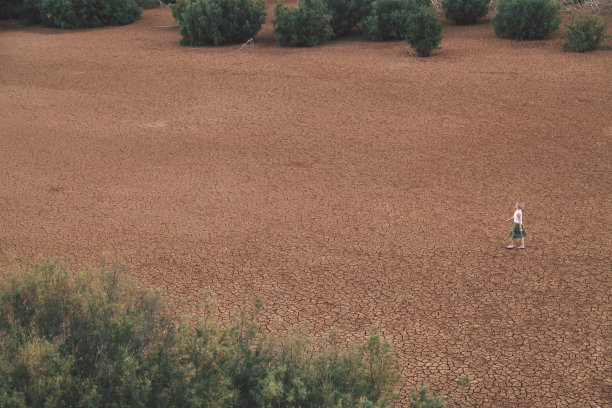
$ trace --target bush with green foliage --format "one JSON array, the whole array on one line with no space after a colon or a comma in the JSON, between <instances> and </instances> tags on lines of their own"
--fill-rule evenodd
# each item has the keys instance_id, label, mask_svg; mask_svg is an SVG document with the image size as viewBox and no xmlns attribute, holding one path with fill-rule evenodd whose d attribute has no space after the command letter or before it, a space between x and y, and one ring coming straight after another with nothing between
<instances>
[{"instance_id":1,"label":"bush with green foliage","mask_svg":"<svg viewBox=\"0 0 612 408\"><path fill-rule=\"evenodd\" d=\"M171 6L173 15L179 26L179 32L182 36L181 45L196 46L214 45L216 46L243 43L254 37L260 30L266 15L265 0L180 0Z\"/></svg>"},{"instance_id":2,"label":"bush with green foliage","mask_svg":"<svg viewBox=\"0 0 612 408\"><path fill-rule=\"evenodd\" d=\"M324 0L300 0L297 7L292 9L288 8L281 0L275 7L275 20L272 21L278 44L282 46L315 46L323 43L332 38L333 32L330 22L332 17L328 10Z\"/></svg>"},{"instance_id":3,"label":"bush with green foliage","mask_svg":"<svg viewBox=\"0 0 612 408\"><path fill-rule=\"evenodd\" d=\"M169 3L169 7L175 20L179 25L179 27L182 23L182 16L184 11L186 7L191 1L192 0L176 0L176 1L170 4Z\"/></svg>"},{"instance_id":4,"label":"bush with green foliage","mask_svg":"<svg viewBox=\"0 0 612 408\"><path fill-rule=\"evenodd\" d=\"M41 6L42 0L23 0L19 9L19 18L20 24L25 25L41 24L43 21L43 16L41 10Z\"/></svg>"},{"instance_id":5,"label":"bush with green foliage","mask_svg":"<svg viewBox=\"0 0 612 408\"><path fill-rule=\"evenodd\" d=\"M294 335L279 337L266 336L256 321L258 307L248 313L244 312L229 326L219 324L208 312L199 324L172 322L159 293L138 289L135 285L120 278L125 272L120 265L75 275L59 263L47 263L42 266L0 274L0 406L19 408L35 406L54 407L79 406L94 407L278 407L388 407L396 398L395 387L399 377L390 346L373 333L366 342L343 351L334 337L320 351L306 340Z\"/></svg>"},{"instance_id":6,"label":"bush with green foliage","mask_svg":"<svg viewBox=\"0 0 612 408\"><path fill-rule=\"evenodd\" d=\"M560 4L549 0L499 0L496 6L497 13L492 20L493 27L496 35L500 37L505 37L517 40L530 40L543 39L558 29L561 21L560 14Z\"/></svg>"},{"instance_id":7,"label":"bush with green foliage","mask_svg":"<svg viewBox=\"0 0 612 408\"><path fill-rule=\"evenodd\" d=\"M564 49L569 51L584 52L595 50L600 44L605 37L605 33L606 25L599 16L594 15L588 12L581 12L573 17L569 24L565 24L565 36L566 42Z\"/></svg>"},{"instance_id":8,"label":"bush with green foliage","mask_svg":"<svg viewBox=\"0 0 612 408\"><path fill-rule=\"evenodd\" d=\"M438 20L432 7L422 6L408 16L406 27L405 38L414 50L415 49L420 57L429 57L433 49L437 49L442 39L442 25Z\"/></svg>"},{"instance_id":9,"label":"bush with green foliage","mask_svg":"<svg viewBox=\"0 0 612 408\"><path fill-rule=\"evenodd\" d=\"M484 17L488 13L490 0L442 0L441 5L445 11L445 15L447 19L451 20L460 25L469 24L475 24L479 18Z\"/></svg>"},{"instance_id":10,"label":"bush with green foliage","mask_svg":"<svg viewBox=\"0 0 612 408\"><path fill-rule=\"evenodd\" d=\"M20 12L22 1L20 0L2 0L0 3L0 19L17 18L20 16Z\"/></svg>"},{"instance_id":11,"label":"bush with green foliage","mask_svg":"<svg viewBox=\"0 0 612 408\"><path fill-rule=\"evenodd\" d=\"M146 9L156 8L160 6L160 0L135 0L136 2L141 8Z\"/></svg>"},{"instance_id":12,"label":"bush with green foliage","mask_svg":"<svg viewBox=\"0 0 612 408\"><path fill-rule=\"evenodd\" d=\"M134 22L140 18L142 10L136 3L135 0L40 0L40 13L43 24L54 27L65 29L72 29L93 28L107 26L114 26L130 24Z\"/></svg>"},{"instance_id":13,"label":"bush with green foliage","mask_svg":"<svg viewBox=\"0 0 612 408\"><path fill-rule=\"evenodd\" d=\"M330 24L334 33L334 37L338 37L346 35L350 33L351 29L357 25L369 14L371 5L371 0L326 0L329 12L331 16Z\"/></svg>"},{"instance_id":14,"label":"bush with green foliage","mask_svg":"<svg viewBox=\"0 0 612 408\"><path fill-rule=\"evenodd\" d=\"M369 39L375 41L396 40L405 39L406 35L407 21L408 17L416 11L419 7L430 4L428 0L375 0L372 4L370 14L363 20L364 36Z\"/></svg>"}]
</instances>

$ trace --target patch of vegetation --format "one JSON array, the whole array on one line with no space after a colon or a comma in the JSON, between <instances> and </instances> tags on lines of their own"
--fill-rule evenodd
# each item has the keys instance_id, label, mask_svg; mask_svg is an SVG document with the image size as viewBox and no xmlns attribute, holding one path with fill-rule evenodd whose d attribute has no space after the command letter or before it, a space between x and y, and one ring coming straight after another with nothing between
<instances>
[{"instance_id":1,"label":"patch of vegetation","mask_svg":"<svg viewBox=\"0 0 612 408\"><path fill-rule=\"evenodd\" d=\"M20 15L20 9L22 4L22 0L2 0L0 3L0 19L18 18Z\"/></svg>"},{"instance_id":2,"label":"patch of vegetation","mask_svg":"<svg viewBox=\"0 0 612 408\"><path fill-rule=\"evenodd\" d=\"M4 0L0 4L0 18L19 18L21 25L43 24L54 27L69 29L92 28L113 25L121 25L130 24L139 19L141 15L141 7L152 4L159 5L158 0Z\"/></svg>"},{"instance_id":3,"label":"patch of vegetation","mask_svg":"<svg viewBox=\"0 0 612 408\"><path fill-rule=\"evenodd\" d=\"M439 396L429 396L428 391L426 387L422 387L417 390L413 390L411 393L411 397L410 408L446 408L446 403L443 397Z\"/></svg>"},{"instance_id":4,"label":"patch of vegetation","mask_svg":"<svg viewBox=\"0 0 612 408\"><path fill-rule=\"evenodd\" d=\"M469 386L470 382L470 380L468 376L464 376L464 377L457 381L457 383L459 386L464 388Z\"/></svg>"},{"instance_id":5,"label":"patch of vegetation","mask_svg":"<svg viewBox=\"0 0 612 408\"><path fill-rule=\"evenodd\" d=\"M156 8L160 6L160 0L136 0L136 2L141 8L146 9Z\"/></svg>"},{"instance_id":6,"label":"patch of vegetation","mask_svg":"<svg viewBox=\"0 0 612 408\"><path fill-rule=\"evenodd\" d=\"M561 21L560 14L560 4L549 0L499 0L496 6L497 12L492 21L496 36L509 38L517 40L530 40L543 39L558 29Z\"/></svg>"},{"instance_id":7,"label":"patch of vegetation","mask_svg":"<svg viewBox=\"0 0 612 408\"><path fill-rule=\"evenodd\" d=\"M490 0L442 0L441 4L445 12L446 18L460 25L469 24L475 24L479 18L484 17L488 13Z\"/></svg>"},{"instance_id":8,"label":"patch of vegetation","mask_svg":"<svg viewBox=\"0 0 612 408\"><path fill-rule=\"evenodd\" d=\"M414 50L415 49L420 57L429 57L433 49L437 49L442 39L442 25L438 20L432 7L422 6L408 16L406 25L405 38Z\"/></svg>"},{"instance_id":9,"label":"patch of vegetation","mask_svg":"<svg viewBox=\"0 0 612 408\"><path fill-rule=\"evenodd\" d=\"M346 35L350 33L351 29L357 25L369 14L371 6L371 0L325 0L331 17L330 24L334 33L334 37L338 37Z\"/></svg>"},{"instance_id":10,"label":"patch of vegetation","mask_svg":"<svg viewBox=\"0 0 612 408\"><path fill-rule=\"evenodd\" d=\"M564 49L569 51L584 52L596 50L605 37L605 33L606 25L599 16L586 12L582 12L573 16L572 20L565 27L565 36L566 42Z\"/></svg>"},{"instance_id":11,"label":"patch of vegetation","mask_svg":"<svg viewBox=\"0 0 612 408\"><path fill-rule=\"evenodd\" d=\"M19 20L22 25L26 25L41 24L43 21L43 17L41 9L42 5L42 0L23 0L18 10Z\"/></svg>"},{"instance_id":12,"label":"patch of vegetation","mask_svg":"<svg viewBox=\"0 0 612 408\"><path fill-rule=\"evenodd\" d=\"M172 322L160 294L150 290L137 289L136 285L119 277L125 273L120 264L74 275L61 263L49 263L35 267L0 273L0 398L1 406L20 407L42 406L49 407L83 406L90 407L293 407L388 407L397 397L394 388L400 379L390 346L374 333L363 343L343 351L333 335L320 352L307 340L295 335L273 337L264 335L256 320L258 308L239 316L228 326L221 325L208 313L199 324Z\"/></svg>"},{"instance_id":13,"label":"patch of vegetation","mask_svg":"<svg viewBox=\"0 0 612 408\"><path fill-rule=\"evenodd\" d=\"M179 0L171 6L173 15L179 26L179 33L183 36L179 43L190 46L222 45L243 43L254 37L259 31L265 20L266 13L264 0Z\"/></svg>"},{"instance_id":14,"label":"patch of vegetation","mask_svg":"<svg viewBox=\"0 0 612 408\"><path fill-rule=\"evenodd\" d=\"M296 8L290 9L282 2L277 3L275 10L275 20L272 21L279 46L315 46L323 43L332 38L334 33L330 24L332 17L324 0L300 0Z\"/></svg>"},{"instance_id":15,"label":"patch of vegetation","mask_svg":"<svg viewBox=\"0 0 612 408\"><path fill-rule=\"evenodd\" d=\"M130 24L138 20L141 16L142 9L136 4L135 0L40 0L40 8L43 24L54 27L65 29L72 29L91 28L107 26L114 26Z\"/></svg>"},{"instance_id":16,"label":"patch of vegetation","mask_svg":"<svg viewBox=\"0 0 612 408\"><path fill-rule=\"evenodd\" d=\"M419 7L430 4L428 0L375 0L372 4L370 14L363 20L364 36L369 39L374 41L397 40L405 39L407 31L408 17L416 11Z\"/></svg>"}]
</instances>

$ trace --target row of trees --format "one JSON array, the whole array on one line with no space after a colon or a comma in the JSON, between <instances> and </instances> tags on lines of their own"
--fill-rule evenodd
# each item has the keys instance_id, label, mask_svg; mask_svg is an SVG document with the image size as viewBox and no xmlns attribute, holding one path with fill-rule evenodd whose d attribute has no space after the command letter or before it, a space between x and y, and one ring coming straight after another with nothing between
<instances>
[{"instance_id":1,"label":"row of trees","mask_svg":"<svg viewBox=\"0 0 612 408\"><path fill-rule=\"evenodd\" d=\"M394 40L407 40L420 56L429 56L432 50L438 48L442 38L442 25L438 20L429 0L299 0L297 7L289 8L280 0L274 10L273 27L280 46L314 46L350 33L355 27L360 27L365 37L373 41ZM171 6L173 15L179 26L182 44L191 46L237 44L243 43L256 36L265 21L266 15L265 0L177 0ZM129 24L140 18L142 8L155 5L159 0L4 0L0 6L0 17L19 17L23 24L42 24L62 28L83 28ZM519 40L545 38L558 29L560 24L560 4L550 0L498 0L492 23L496 35ZM587 13L579 13L566 28L566 49L583 52L597 48L605 36L605 25L598 16ZM489 11L490 0L441 0L447 19L458 24L474 24Z\"/></svg>"},{"instance_id":2,"label":"row of trees","mask_svg":"<svg viewBox=\"0 0 612 408\"><path fill-rule=\"evenodd\" d=\"M41 24L64 29L72 29L91 28L131 24L139 19L143 8L159 5L159 1L149 0L1 0L0 5L0 18L18 18L23 25Z\"/></svg>"},{"instance_id":3,"label":"row of trees","mask_svg":"<svg viewBox=\"0 0 612 408\"><path fill-rule=\"evenodd\" d=\"M442 28L427 0L300 0L296 8L289 8L281 0L274 9L275 17L272 21L279 45L284 46L315 46L334 38L349 34L354 27L361 24L365 37L376 41L396 39L407 39L420 55L426 56L440 44ZM210 45L221 45L245 42L256 35L265 20L266 13L264 0L179 0L171 6L174 17L179 25L179 31L182 36L181 44L193 46Z\"/></svg>"},{"instance_id":4,"label":"row of trees","mask_svg":"<svg viewBox=\"0 0 612 408\"><path fill-rule=\"evenodd\" d=\"M420 56L429 56L432 50L438 48L442 38L442 26L436 16L429 0L299 0L297 7L290 9L281 0L274 9L275 18L271 21L280 46L314 46L347 34L356 26L360 26L365 37L373 41L396 40L407 40ZM172 7L182 37L181 44L194 46L230 44L246 42L257 34L266 17L264 0L179 0ZM560 4L549 0L499 0L496 5L496 14L491 20L496 36L518 40L544 39L557 30L561 21ZM567 49L583 52L597 48L604 37L605 25L599 17L588 13L581 13L566 27ZM474 24L489 11L489 0L441 0L447 19L458 24Z\"/></svg>"}]
</instances>

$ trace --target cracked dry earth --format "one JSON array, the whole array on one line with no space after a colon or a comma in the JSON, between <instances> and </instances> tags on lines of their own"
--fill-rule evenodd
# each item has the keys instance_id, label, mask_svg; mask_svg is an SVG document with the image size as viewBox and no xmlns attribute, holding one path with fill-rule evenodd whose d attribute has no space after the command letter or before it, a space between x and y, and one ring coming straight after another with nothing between
<instances>
[{"instance_id":1,"label":"cracked dry earth","mask_svg":"<svg viewBox=\"0 0 612 408\"><path fill-rule=\"evenodd\" d=\"M410 390L422 384L472 407L612 407L612 382L610 341L612 165L612 52L606 48L583 55L562 52L561 33L543 42L516 42L496 38L488 20L471 27L444 26L442 47L429 60L414 57L405 42L371 43L355 36L312 49L277 48L271 31L272 3L267 22L252 47L190 48L178 46L179 35L168 9L145 11L141 20L129 26L80 31L63 31L39 27L20 28L13 21L0 22L0 263L4 268L26 257L60 254L78 264L99 264L104 252L124 258L141 284L166 289L171 298L191 298L198 312L207 289L216 296L222 315L259 297L264 301L261 323L273 333L297 326L312 336L323 337L335 326L344 342L361 341L374 325L393 344L403 375L401 407L407 405ZM525 201L526 251L505 251L513 203ZM466 375L472 382L463 390L455 382Z\"/></svg>"}]
</instances>

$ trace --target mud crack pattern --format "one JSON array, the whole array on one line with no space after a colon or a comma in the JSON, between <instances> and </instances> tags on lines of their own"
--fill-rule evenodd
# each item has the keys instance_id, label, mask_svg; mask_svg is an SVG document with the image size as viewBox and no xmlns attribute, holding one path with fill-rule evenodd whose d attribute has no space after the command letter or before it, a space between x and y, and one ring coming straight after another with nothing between
<instances>
[{"instance_id":1,"label":"mud crack pattern","mask_svg":"<svg viewBox=\"0 0 612 408\"><path fill-rule=\"evenodd\" d=\"M190 298L197 312L207 288L217 297L222 314L260 297L264 303L262 322L270 332L281 332L296 324L312 336L324 336L335 326L344 341L362 340L373 325L394 345L403 374L402 395L422 384L474 407L611 407L612 383L610 344L612 107L612 54L606 49L583 55L561 52L563 41L558 36L543 42L514 42L495 38L488 20L474 27L444 26L442 48L428 60L406 55L407 43L368 43L356 36L313 49L282 49L275 45L269 21L252 47L180 48L169 10L151 10L132 26L80 31L62 31L0 22L0 262L4 267L28 256L61 254L81 264L98 263L103 252L122 256L142 284L167 289L170 298ZM529 234L525 252L504 250L514 201L526 202L525 223ZM455 382L468 375L471 387L459 391Z\"/></svg>"}]
</instances>

